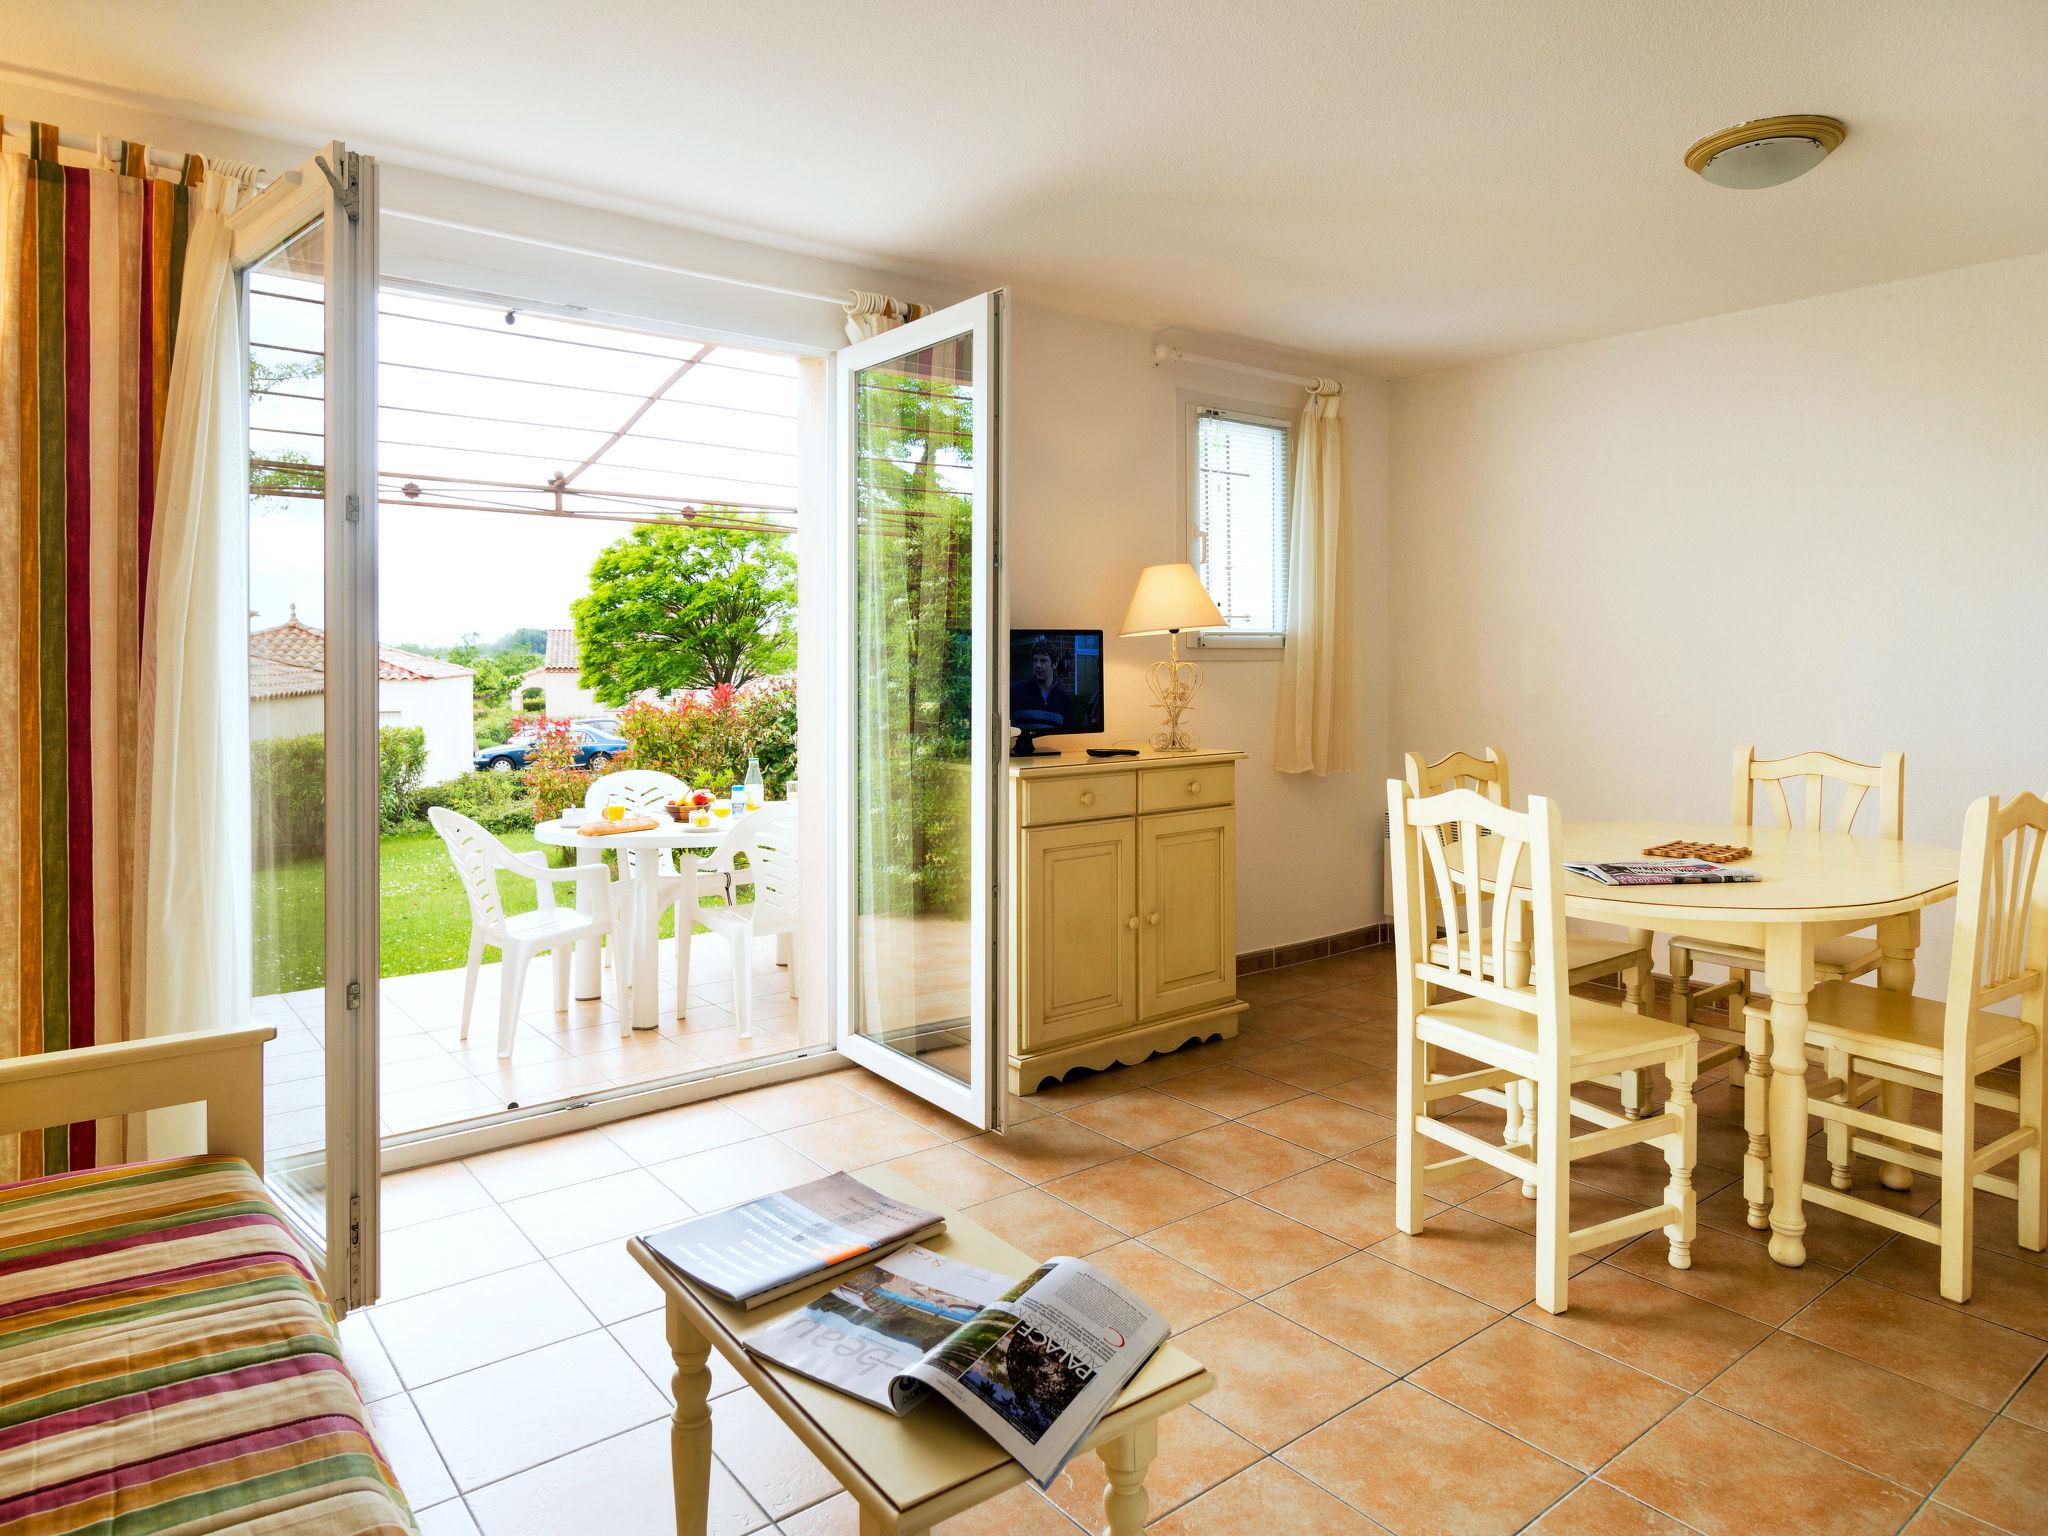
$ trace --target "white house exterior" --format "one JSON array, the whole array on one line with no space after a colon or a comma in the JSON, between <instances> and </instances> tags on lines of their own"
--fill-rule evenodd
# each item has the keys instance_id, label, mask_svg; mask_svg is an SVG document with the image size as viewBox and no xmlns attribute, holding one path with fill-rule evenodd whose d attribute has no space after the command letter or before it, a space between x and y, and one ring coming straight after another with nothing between
<instances>
[{"instance_id":1,"label":"white house exterior","mask_svg":"<svg viewBox=\"0 0 2048 1536\"><path fill-rule=\"evenodd\" d=\"M474 756L473 672L466 667L390 647L379 647L379 726L416 726L424 731L426 752L425 782L438 782L472 769ZM251 633L249 659L252 738L259 740L319 732L324 722L324 636L321 630L299 623L294 613L287 623Z\"/></svg>"},{"instance_id":2,"label":"white house exterior","mask_svg":"<svg viewBox=\"0 0 2048 1536\"><path fill-rule=\"evenodd\" d=\"M580 682L580 649L573 628L562 627L548 629L543 665L522 677L520 691L537 686L543 689L546 697L544 712L548 716L576 719L613 713Z\"/></svg>"}]
</instances>

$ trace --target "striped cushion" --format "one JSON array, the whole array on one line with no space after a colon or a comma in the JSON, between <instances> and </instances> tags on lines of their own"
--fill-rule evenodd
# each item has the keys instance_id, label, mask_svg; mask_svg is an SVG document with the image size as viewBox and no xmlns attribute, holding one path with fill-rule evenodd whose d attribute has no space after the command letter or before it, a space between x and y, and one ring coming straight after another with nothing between
<instances>
[{"instance_id":1,"label":"striped cushion","mask_svg":"<svg viewBox=\"0 0 2048 1536\"><path fill-rule=\"evenodd\" d=\"M0 1186L0 1532L30 1536L89 1531L110 1536L170 1536L221 1531L406 1536L417 1528L369 1429L367 1411L343 1361L331 1316L307 1258L248 1164L231 1158L191 1158L89 1171Z\"/></svg>"}]
</instances>

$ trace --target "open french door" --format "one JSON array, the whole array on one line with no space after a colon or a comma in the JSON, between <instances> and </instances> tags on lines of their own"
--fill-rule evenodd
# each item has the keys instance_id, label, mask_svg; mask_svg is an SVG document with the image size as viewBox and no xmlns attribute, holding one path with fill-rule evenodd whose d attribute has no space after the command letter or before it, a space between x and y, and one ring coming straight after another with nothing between
<instances>
[{"instance_id":1,"label":"open french door","mask_svg":"<svg viewBox=\"0 0 2048 1536\"><path fill-rule=\"evenodd\" d=\"M249 380L249 593L251 637L251 1015L278 1029L266 1055L265 1179L313 1251L336 1309L364 1305L377 1296L378 750L375 653L377 165L335 142L303 167L282 177L236 215L232 225Z\"/></svg>"},{"instance_id":2,"label":"open french door","mask_svg":"<svg viewBox=\"0 0 2048 1536\"><path fill-rule=\"evenodd\" d=\"M1005 926L999 906L1006 884L1001 787L1007 654L1000 550L1004 294L994 291L848 347L836 354L837 464L835 495L839 652L834 782L839 795L836 922L839 1050L854 1060L978 1128L998 1126L1003 1104Z\"/></svg>"}]
</instances>

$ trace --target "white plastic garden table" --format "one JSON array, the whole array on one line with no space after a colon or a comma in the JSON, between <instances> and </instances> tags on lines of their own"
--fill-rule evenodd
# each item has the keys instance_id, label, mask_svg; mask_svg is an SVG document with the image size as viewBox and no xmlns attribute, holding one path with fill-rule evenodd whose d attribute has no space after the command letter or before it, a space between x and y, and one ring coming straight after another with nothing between
<instances>
[{"instance_id":1,"label":"white plastic garden table","mask_svg":"<svg viewBox=\"0 0 2048 1536\"><path fill-rule=\"evenodd\" d=\"M1772 1029L1768 1145L1752 1144L1745 1155L1745 1194L1754 1213L1762 1208L1768 1173L1770 1254L1780 1264L1795 1267L1805 1262L1803 1200L1808 1122L1805 1047L1816 943L1875 925L1882 954L1878 986L1911 992L1922 909L1955 895L1960 856L1951 849L1822 831L1681 821L1617 821L1567 824L1563 829L1564 857L1572 863L1640 859L1645 848L1676 840L1750 847L1753 854L1739 866L1761 876L1755 883L1614 887L1567 873L1563 883L1566 911L1574 917L1626 927L1634 943L1647 944L1654 933L1724 940L1763 951ZM1628 1005L1640 1005L1631 979ZM1527 884L1526 860L1518 881Z\"/></svg>"},{"instance_id":2,"label":"white plastic garden table","mask_svg":"<svg viewBox=\"0 0 2048 1536\"><path fill-rule=\"evenodd\" d=\"M624 861L621 878L625 890L621 926L632 944L631 971L637 982L629 991L630 1023L634 1029L653 1030L659 1026L659 984L640 984L641 978L658 978L661 905L657 877L660 860L651 857ZM699 828L669 819L662 811L660 826L650 831L584 836L579 826L553 820L536 825L535 838L543 844L576 849L578 864L597 863L606 851L649 853L680 851L703 853L716 848L732 825L732 818L714 818L710 826ZM582 1000L601 997L601 954L597 940L579 942L572 973L574 995ZM596 893L581 885L576 893L579 909L598 900ZM678 988L687 988L687 976L678 976Z\"/></svg>"}]
</instances>

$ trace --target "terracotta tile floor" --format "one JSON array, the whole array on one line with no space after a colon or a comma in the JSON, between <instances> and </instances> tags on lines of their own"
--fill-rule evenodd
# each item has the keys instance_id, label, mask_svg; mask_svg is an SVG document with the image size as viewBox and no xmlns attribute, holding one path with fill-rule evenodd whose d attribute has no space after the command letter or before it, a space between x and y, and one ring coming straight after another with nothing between
<instances>
[{"instance_id":1,"label":"terracotta tile floor","mask_svg":"<svg viewBox=\"0 0 2048 1536\"><path fill-rule=\"evenodd\" d=\"M468 1040L459 1038L464 972L458 969L385 979L380 985L381 1066L380 1130L388 1135L454 1123L506 1109L579 1097L595 1091L781 1054L797 1047L797 1007L769 940L755 945L752 1037L742 1042L732 1010L733 980L726 940L700 932L693 943L688 1003L683 1019L675 1018L675 953L672 940L661 944L660 1028L622 1036L608 971L604 998L572 1002L566 1013L553 1010L551 960L537 958L528 974L511 1058L496 1056L500 964L481 967ZM276 1159L318 1148L323 1129L324 992L314 989L258 999L252 1012L279 1032L266 1051L266 1149Z\"/></svg>"},{"instance_id":2,"label":"terracotta tile floor","mask_svg":"<svg viewBox=\"0 0 2048 1536\"><path fill-rule=\"evenodd\" d=\"M654 1290L623 1252L626 1233L812 1177L831 1164L891 1166L1031 1250L1087 1254L1147 1294L1221 1379L1218 1391L1166 1421L1150 1484L1158 1529L1190 1536L1655 1532L2048 1532L2048 1260L2014 1245L2009 1205L1983 1196L1978 1303L1943 1304L1915 1245L1809 1210L1814 1261L1797 1274L1771 1267L1736 1195L1711 1201L1690 1273L1671 1272L1652 1238L1587 1261L1560 1319L1533 1308L1532 1206L1492 1176L1445 1185L1425 1236L1397 1237L1390 1208L1391 956L1376 950L1248 978L1241 1038L1070 1081L1021 1103L1009 1138L976 1137L879 1080L851 1069L386 1179L385 1302L347 1320L344 1340L428 1535L671 1531L666 1415L670 1372ZM728 1370L717 1370L713 1529L733 1535L838 1536L856 1528L851 1503ZM1087 1459L1045 1496L1027 1487L942 1528L945 1536L1039 1536L1099 1529L1100 1467ZM1583 1170L1582 1222L1610 1216L1643 1170L1627 1152ZM1717 1078L1700 1097L1717 1126L1740 1124L1741 1090ZM1724 1178L1739 1135L1703 1134L1703 1186Z\"/></svg>"}]
</instances>

